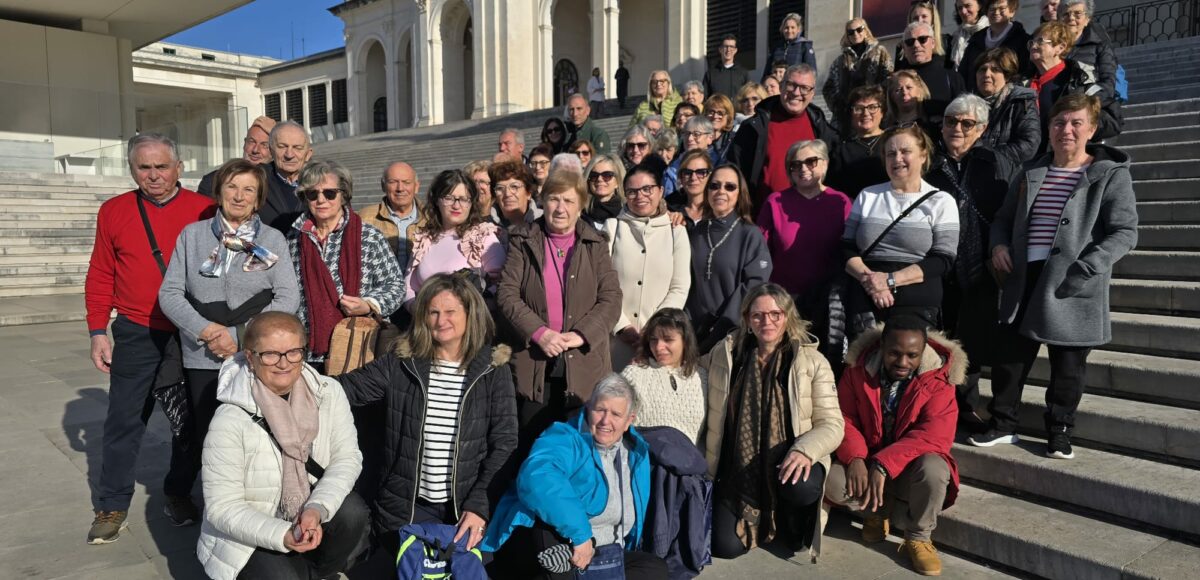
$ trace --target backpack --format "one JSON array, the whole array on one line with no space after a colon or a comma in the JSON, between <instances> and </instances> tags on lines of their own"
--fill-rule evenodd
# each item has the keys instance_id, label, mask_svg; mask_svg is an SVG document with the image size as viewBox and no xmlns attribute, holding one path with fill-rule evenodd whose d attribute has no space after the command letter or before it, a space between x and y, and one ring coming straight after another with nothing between
<instances>
[{"instance_id":1,"label":"backpack","mask_svg":"<svg viewBox=\"0 0 1200 580\"><path fill-rule=\"evenodd\" d=\"M1127 102L1129 97L1129 86L1124 67L1118 64L1116 69L1115 92L1116 99L1122 102Z\"/></svg>"},{"instance_id":2,"label":"backpack","mask_svg":"<svg viewBox=\"0 0 1200 580\"><path fill-rule=\"evenodd\" d=\"M455 526L442 524L409 524L399 531L400 545L396 560L397 579L402 580L488 580L479 549L467 550L465 546L468 539L466 535L456 543L453 539L457 531Z\"/></svg>"}]
</instances>

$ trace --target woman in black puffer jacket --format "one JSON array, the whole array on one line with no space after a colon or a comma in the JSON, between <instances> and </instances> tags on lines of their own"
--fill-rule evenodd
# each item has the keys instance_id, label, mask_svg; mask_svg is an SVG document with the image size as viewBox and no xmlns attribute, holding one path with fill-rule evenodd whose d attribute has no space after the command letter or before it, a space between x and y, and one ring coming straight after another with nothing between
<instances>
[{"instance_id":1,"label":"woman in black puffer jacket","mask_svg":"<svg viewBox=\"0 0 1200 580\"><path fill-rule=\"evenodd\" d=\"M1015 85L1013 80L1018 74L1018 58L1009 48L1000 47L986 51L973 64L976 72L975 93L984 99L990 109L988 125L980 141L997 154L1000 172L1010 181L1022 170L1023 164L1033 158L1041 145L1042 135L1037 102L1038 95L1031 89Z\"/></svg>"},{"instance_id":2,"label":"woman in black puffer jacket","mask_svg":"<svg viewBox=\"0 0 1200 580\"><path fill-rule=\"evenodd\" d=\"M338 377L352 406L385 404L384 459L373 506L373 531L379 545L394 555L399 529L410 523L439 523L457 525L460 533L469 534L468 547L477 545L508 480L508 460L517 444L516 397L508 362L511 350L505 345L491 347L495 325L473 278L464 272L435 275L425 282L417 296L411 330L398 341L394 351L355 371Z\"/></svg>"}]
</instances>

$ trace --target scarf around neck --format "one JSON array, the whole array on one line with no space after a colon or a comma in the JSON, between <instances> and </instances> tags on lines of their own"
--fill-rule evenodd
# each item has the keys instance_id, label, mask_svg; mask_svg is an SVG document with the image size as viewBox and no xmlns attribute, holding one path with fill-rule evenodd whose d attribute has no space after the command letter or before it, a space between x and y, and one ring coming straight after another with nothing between
<instances>
[{"instance_id":1,"label":"scarf around neck","mask_svg":"<svg viewBox=\"0 0 1200 580\"><path fill-rule=\"evenodd\" d=\"M264 271L273 267L278 260L278 256L255 242L261 227L261 218L256 214L233 230L222 214L218 211L218 215L211 220L211 231L219 242L208 258L200 267L200 274L206 277L219 278L226 268L226 263L231 260L234 252L248 254L241 267L244 272Z\"/></svg>"},{"instance_id":2,"label":"scarf around neck","mask_svg":"<svg viewBox=\"0 0 1200 580\"><path fill-rule=\"evenodd\" d=\"M312 446L319 429L319 418L317 406L304 372L302 370L300 379L292 389L286 399L270 390L252 374L249 378L253 397L281 452L282 486L279 508L279 517L293 522L312 492L305 465L311 454Z\"/></svg>"},{"instance_id":3,"label":"scarf around neck","mask_svg":"<svg viewBox=\"0 0 1200 580\"><path fill-rule=\"evenodd\" d=\"M990 25L988 18L984 15L980 15L975 24L971 25L965 24L960 25L953 38L951 59L956 65L961 66L962 59L965 54L965 50L970 39L977 32Z\"/></svg>"},{"instance_id":4,"label":"scarf around neck","mask_svg":"<svg viewBox=\"0 0 1200 580\"><path fill-rule=\"evenodd\" d=\"M311 354L319 356L328 354L332 332L337 323L345 317L339 307L339 301L342 295L359 297L361 293L362 249L362 221L354 211L345 210L342 222L330 235L330 239L341 229L341 240L338 258L338 269L342 283L342 292L340 293L315 239L312 219L306 219L299 235L300 272L308 318L309 330L308 342Z\"/></svg>"}]
</instances>

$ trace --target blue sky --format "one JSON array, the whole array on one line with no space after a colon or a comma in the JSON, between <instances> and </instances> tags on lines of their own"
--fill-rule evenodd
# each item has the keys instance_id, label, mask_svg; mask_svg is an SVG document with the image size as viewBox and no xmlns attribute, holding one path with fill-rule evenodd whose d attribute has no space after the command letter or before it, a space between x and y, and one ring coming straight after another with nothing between
<instances>
[{"instance_id":1,"label":"blue sky","mask_svg":"<svg viewBox=\"0 0 1200 580\"><path fill-rule=\"evenodd\" d=\"M256 0L248 4L209 21L169 37L165 41L197 47L290 60L290 59L343 46L343 22L327 11L329 7L339 4L339 0Z\"/></svg>"}]
</instances>

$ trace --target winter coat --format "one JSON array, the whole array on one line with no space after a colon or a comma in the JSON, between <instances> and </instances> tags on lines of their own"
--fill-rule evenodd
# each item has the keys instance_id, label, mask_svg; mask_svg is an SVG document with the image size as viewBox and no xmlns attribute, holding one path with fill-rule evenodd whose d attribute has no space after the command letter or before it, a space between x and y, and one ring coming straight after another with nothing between
<instances>
[{"instance_id":1,"label":"winter coat","mask_svg":"<svg viewBox=\"0 0 1200 580\"><path fill-rule=\"evenodd\" d=\"M648 512L645 550L663 559L668 566L668 577L674 580L692 578L699 574L704 566L711 563L711 513L713 500L711 479L707 475L707 465L703 453L692 444L689 438L677 429L669 427L650 427L639 431L648 443L651 461L651 488Z\"/></svg>"},{"instance_id":2,"label":"winter coat","mask_svg":"<svg viewBox=\"0 0 1200 580\"><path fill-rule=\"evenodd\" d=\"M364 224L372 225L383 235L394 255L400 256L400 233L396 224L391 218L393 212L385 200L379 203L365 207L357 212ZM402 255L406 258L405 263L413 254L413 235L424 223L424 218L420 201L416 200L411 211L416 212L416 220L407 225L404 239L405 249ZM407 263L400 264L402 274L407 271Z\"/></svg>"},{"instance_id":3,"label":"winter coat","mask_svg":"<svg viewBox=\"0 0 1200 580\"><path fill-rule=\"evenodd\" d=\"M702 82L705 94L709 96L716 94L722 94L735 101L739 90L745 84L753 81L751 72L736 64L731 67L727 67L722 63L718 61L709 66Z\"/></svg>"},{"instance_id":4,"label":"winter coat","mask_svg":"<svg viewBox=\"0 0 1200 580\"><path fill-rule=\"evenodd\" d=\"M789 66L801 64L806 64L816 70L817 64L813 47L813 42L803 36L799 35L793 41L786 41L772 51L772 55L768 65L764 70L764 79L771 73L771 66L774 62L783 61Z\"/></svg>"},{"instance_id":5,"label":"winter coat","mask_svg":"<svg viewBox=\"0 0 1200 580\"><path fill-rule=\"evenodd\" d=\"M563 301L563 332L576 332L585 339L585 346L565 352L567 391L582 401L587 401L596 383L613 370L610 357L610 334L620 315L622 291L607 248L607 239L581 219L576 225L576 242L565 274L566 292ZM518 224L511 229L509 252L497 294L500 341L513 346L512 366L518 394L528 400L543 402L543 381L547 364L554 363L533 340L533 336L549 319L543 273L546 258L544 220L540 219L533 224Z\"/></svg>"},{"instance_id":6,"label":"winter coat","mask_svg":"<svg viewBox=\"0 0 1200 580\"><path fill-rule=\"evenodd\" d=\"M1036 73L1030 61L1028 43L1031 37L1018 20L1011 20L1012 27L1009 32L996 48L1008 48L1016 55L1018 67L1017 71L1018 76L1024 78ZM970 92L976 92L976 76L977 68L974 62L987 51L986 38L991 28L984 28L971 36L958 70L962 76L966 89Z\"/></svg>"},{"instance_id":7,"label":"winter coat","mask_svg":"<svg viewBox=\"0 0 1200 580\"><path fill-rule=\"evenodd\" d=\"M1021 309L1025 312L1019 330L1022 335L1043 343L1065 346L1097 346L1111 341L1109 293L1113 265L1137 245L1138 216L1135 196L1131 181L1129 156L1118 148L1090 143L1086 150L1094 159L1065 205L1048 259L1028 303L1020 304L1026 284L1029 214L1053 158L1049 154L1036 161L1013 185L991 228L991 249L1001 245L1008 246L1014 269L1001 283L1000 321L1011 324Z\"/></svg>"},{"instance_id":8,"label":"winter coat","mask_svg":"<svg viewBox=\"0 0 1200 580\"><path fill-rule=\"evenodd\" d=\"M816 337L806 334L798 339L790 339L794 355L787 379L790 430L798 436L789 450L800 452L813 463L823 465L828 473L831 455L837 448L843 437L843 417L839 410L834 376L829 363L819 351ZM705 439L705 453L709 476L716 476L723 444L731 383L735 375L734 363L736 334L727 338L701 359L701 366L708 370L709 384L707 427ZM828 518L828 505L822 502L820 515L817 519L810 554L814 558L820 554L822 533Z\"/></svg>"},{"instance_id":9,"label":"winter coat","mask_svg":"<svg viewBox=\"0 0 1200 580\"><path fill-rule=\"evenodd\" d=\"M858 87L868 85L882 85L893 70L893 62L886 48L876 42L872 42L867 47L861 57L850 47L843 47L842 54L831 63L827 77L822 89L822 93L833 118L846 119L849 104L847 101L850 91Z\"/></svg>"},{"instance_id":10,"label":"winter coat","mask_svg":"<svg viewBox=\"0 0 1200 580\"><path fill-rule=\"evenodd\" d=\"M1008 178L1003 172L1000 156L982 144L981 140L963 156L961 163L957 163L941 150L937 153L925 178L933 186L950 194L954 198L958 208L959 228L958 244L952 271L944 275L945 280L954 280L960 287L967 288L988 275L986 263L990 261L989 233L996 213L1004 201L1008 191Z\"/></svg>"},{"instance_id":11,"label":"winter coat","mask_svg":"<svg viewBox=\"0 0 1200 580\"><path fill-rule=\"evenodd\" d=\"M1102 99L1114 99L1117 73L1118 61L1111 40L1103 27L1099 27L1090 22L1083 30L1074 44L1072 49L1065 57L1078 62L1085 63L1093 67L1096 79L1096 83L1104 89Z\"/></svg>"},{"instance_id":12,"label":"winter coat","mask_svg":"<svg viewBox=\"0 0 1200 580\"><path fill-rule=\"evenodd\" d=\"M681 95L676 91L673 88L670 93L664 97L661 103L655 103L653 97L648 96L646 100L639 103L628 127L632 127L638 124L647 117L653 115L659 115L663 117L665 123L670 124L673 119L676 108L682 101Z\"/></svg>"},{"instance_id":13,"label":"winter coat","mask_svg":"<svg viewBox=\"0 0 1200 580\"><path fill-rule=\"evenodd\" d=\"M263 222L281 232L286 236L290 233L294 221L303 212L304 208L296 193L296 186L290 184L281 177L275 163L271 162L263 166L267 176L268 192L262 205L259 209L258 213Z\"/></svg>"},{"instance_id":14,"label":"winter coat","mask_svg":"<svg viewBox=\"0 0 1200 580\"><path fill-rule=\"evenodd\" d=\"M383 455L388 468L381 471L372 512L375 533L393 533L412 521L420 477L427 385L431 368L431 360L414 358L409 340L399 340L394 351L357 370L338 377L352 406L386 404L385 431L382 435ZM502 468L517 445L516 399L508 366L511 351L506 345L484 349L466 364L463 399L460 403L451 490L454 518L460 517L462 511L472 511L488 521L508 479Z\"/></svg>"},{"instance_id":15,"label":"winter coat","mask_svg":"<svg viewBox=\"0 0 1200 580\"><path fill-rule=\"evenodd\" d=\"M226 360L220 371L216 397L221 404L216 411L204 443L201 477L205 502L204 516L196 549L199 561L209 577L218 580L234 580L255 551L259 547L279 552L289 552L282 539L294 523L277 517L282 490L282 455L271 436L255 421L261 414L250 387L254 378L244 354L238 353ZM357 434L349 406L341 388L333 379L320 375L306 364L302 373L317 405L319 430L312 445L311 458L326 470L319 481L309 475L312 491L305 505L314 504L324 509L324 523L333 518L352 489L362 469L362 455L358 449Z\"/></svg>"},{"instance_id":16,"label":"winter coat","mask_svg":"<svg viewBox=\"0 0 1200 580\"><path fill-rule=\"evenodd\" d=\"M1056 88L1050 96L1050 102L1056 102L1066 95L1078 93L1097 96L1101 102L1101 111L1097 129L1091 142L1099 142L1119 135L1123 127L1123 114L1120 102L1110 96L1106 96L1104 88L1098 81L1093 66L1066 58L1064 70L1055 78ZM1044 107L1039 111L1042 130L1042 144L1039 155L1049 149L1048 132L1050 110Z\"/></svg>"},{"instance_id":17,"label":"winter coat","mask_svg":"<svg viewBox=\"0 0 1200 580\"><path fill-rule=\"evenodd\" d=\"M1022 168L1023 164L1034 158L1041 145L1042 135L1037 103L1037 95L1033 90L1023 87L1010 84L1006 96L991 108L987 127L980 140L999 156L1000 170L1007 180L1015 178Z\"/></svg>"},{"instance_id":18,"label":"winter coat","mask_svg":"<svg viewBox=\"0 0 1200 580\"><path fill-rule=\"evenodd\" d=\"M515 486L511 486L495 510L495 516L488 528L479 549L493 552L499 549L518 527L531 527L540 521L576 546L590 540L593 534L590 519L602 514L609 499L609 487L584 413L580 413L568 423L555 423L538 437L528 457L521 466ZM650 494L650 465L648 444L635 427L631 426L623 438L627 446L635 511L635 524L625 539L625 550L640 550Z\"/></svg>"},{"instance_id":19,"label":"winter coat","mask_svg":"<svg viewBox=\"0 0 1200 580\"><path fill-rule=\"evenodd\" d=\"M565 145L569 146L577 141L587 141L593 145L594 152L598 154L608 154L611 150L611 140L609 134L602 128L598 126L594 120L589 117L581 125L577 126L572 123L567 123L568 139Z\"/></svg>"},{"instance_id":20,"label":"winter coat","mask_svg":"<svg viewBox=\"0 0 1200 580\"><path fill-rule=\"evenodd\" d=\"M893 479L899 477L913 461L926 454L936 454L945 459L950 470L951 478L942 509L952 506L958 494L959 478L957 463L951 455L958 415L954 386L965 381L968 358L960 345L939 332L929 332L928 341L916 373L903 392L895 416L893 443L884 447L883 420L880 402L881 385L880 381L882 324L862 333L849 347L845 358L846 368L837 389L839 404L845 420L845 435L835 454L839 462L848 466L853 459L874 460L879 462Z\"/></svg>"},{"instance_id":21,"label":"winter coat","mask_svg":"<svg viewBox=\"0 0 1200 580\"><path fill-rule=\"evenodd\" d=\"M763 173L767 148L768 128L773 113L782 109L780 96L772 96L761 102L755 109L755 114L741 124L727 153L727 162L738 166L749 183L751 193L762 190ZM830 151L834 150L839 140L837 132L826 120L824 112L814 104L810 103L805 110L809 118L815 138L825 142Z\"/></svg>"}]
</instances>

